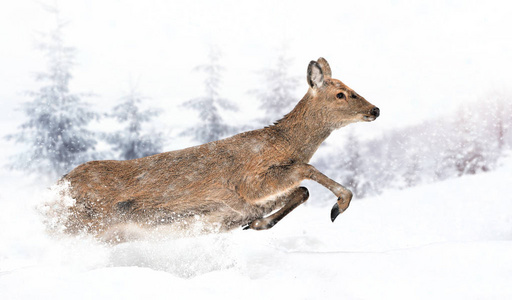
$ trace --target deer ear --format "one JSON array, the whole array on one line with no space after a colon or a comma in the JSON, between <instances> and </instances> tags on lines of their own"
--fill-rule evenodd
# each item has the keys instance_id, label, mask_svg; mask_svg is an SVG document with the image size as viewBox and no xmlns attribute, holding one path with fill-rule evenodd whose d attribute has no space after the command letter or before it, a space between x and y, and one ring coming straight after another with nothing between
<instances>
[{"instance_id":1,"label":"deer ear","mask_svg":"<svg viewBox=\"0 0 512 300\"><path fill-rule=\"evenodd\" d=\"M324 81L324 77L322 69L320 65L315 61L311 61L309 64L307 74L308 85L309 84L311 88L319 88L323 86Z\"/></svg>"},{"instance_id":2,"label":"deer ear","mask_svg":"<svg viewBox=\"0 0 512 300\"><path fill-rule=\"evenodd\" d=\"M322 57L320 57L317 61L319 65L320 65L323 72L325 78L331 78L332 76L331 69L328 62Z\"/></svg>"}]
</instances>

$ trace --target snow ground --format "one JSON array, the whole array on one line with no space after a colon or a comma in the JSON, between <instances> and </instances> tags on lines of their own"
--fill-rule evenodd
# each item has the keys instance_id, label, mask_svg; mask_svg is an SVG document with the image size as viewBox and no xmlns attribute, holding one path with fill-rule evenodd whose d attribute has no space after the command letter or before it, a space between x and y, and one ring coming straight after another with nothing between
<instances>
[{"instance_id":1,"label":"snow ground","mask_svg":"<svg viewBox=\"0 0 512 300\"><path fill-rule=\"evenodd\" d=\"M298 208L271 230L262 232L238 230L223 234L184 238L160 238L108 246L85 237L52 239L46 235L34 207L46 197L47 189L9 173L2 174L0 204L0 299L139 299L143 298L228 299L238 298L251 299L287 297L295 299L512 299L512 195L506 189L512 182L512 160L495 172L469 176L400 191L388 191L382 196L353 201L350 208L332 224L329 217L330 209L312 194L308 204Z\"/></svg>"}]
</instances>

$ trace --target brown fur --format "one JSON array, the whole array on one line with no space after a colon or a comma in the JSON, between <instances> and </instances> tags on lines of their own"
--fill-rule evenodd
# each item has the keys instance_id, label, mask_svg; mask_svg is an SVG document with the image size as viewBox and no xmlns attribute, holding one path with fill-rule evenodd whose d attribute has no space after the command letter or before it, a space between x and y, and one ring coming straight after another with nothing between
<instances>
[{"instance_id":1,"label":"brown fur","mask_svg":"<svg viewBox=\"0 0 512 300\"><path fill-rule=\"evenodd\" d=\"M317 62L311 61L308 71L309 90L292 111L272 126L239 134L232 137L198 146L127 161L92 161L79 166L61 179L70 183L70 194L76 201L66 222L67 231L75 232L84 230L100 234L120 224L138 224L142 227L169 224L185 224L198 219L226 230L247 224L253 229L267 229L271 227L308 197L307 189L298 186L305 179L315 180L329 189L338 197L341 210L348 207L352 194L345 188L327 177L308 164L315 151L333 130L354 122L374 120L379 114L372 115L371 110L375 107L338 80L330 78L330 68L326 60L321 57ZM263 217L276 209L281 209L271 217ZM342 100L335 96L343 92L345 96Z\"/></svg>"}]
</instances>

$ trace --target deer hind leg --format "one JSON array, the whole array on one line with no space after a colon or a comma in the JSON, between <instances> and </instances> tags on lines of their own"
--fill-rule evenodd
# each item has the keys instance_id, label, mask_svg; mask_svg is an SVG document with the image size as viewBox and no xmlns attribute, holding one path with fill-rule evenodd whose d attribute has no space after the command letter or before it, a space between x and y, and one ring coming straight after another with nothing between
<instances>
[{"instance_id":1,"label":"deer hind leg","mask_svg":"<svg viewBox=\"0 0 512 300\"><path fill-rule=\"evenodd\" d=\"M297 187L292 193L288 195L284 201L286 202L284 206L273 214L264 218L257 219L253 221L242 229L248 229L261 230L270 229L288 214L297 207L301 204L305 202L309 197L309 193L307 188L303 187Z\"/></svg>"}]
</instances>

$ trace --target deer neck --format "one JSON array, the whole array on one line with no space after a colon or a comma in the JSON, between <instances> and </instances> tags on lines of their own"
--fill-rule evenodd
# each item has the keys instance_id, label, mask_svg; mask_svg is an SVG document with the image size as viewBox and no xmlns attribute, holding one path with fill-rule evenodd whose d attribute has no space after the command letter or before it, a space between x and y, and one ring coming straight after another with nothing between
<instances>
[{"instance_id":1,"label":"deer neck","mask_svg":"<svg viewBox=\"0 0 512 300\"><path fill-rule=\"evenodd\" d=\"M334 129L332 126L328 125L326 121L312 111L307 109L308 105L308 95L306 95L292 111L274 125L272 129L276 130L281 137L291 155L293 160L299 161L307 163L322 143L331 133Z\"/></svg>"}]
</instances>

